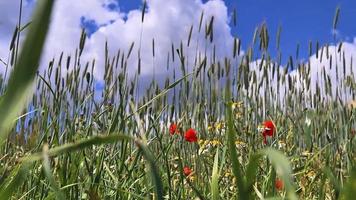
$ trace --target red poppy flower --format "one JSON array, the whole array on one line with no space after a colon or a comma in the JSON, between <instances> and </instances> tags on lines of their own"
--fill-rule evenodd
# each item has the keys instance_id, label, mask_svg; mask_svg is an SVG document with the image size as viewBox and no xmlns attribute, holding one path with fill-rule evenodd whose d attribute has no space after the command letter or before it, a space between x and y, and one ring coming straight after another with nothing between
<instances>
[{"instance_id":1,"label":"red poppy flower","mask_svg":"<svg viewBox=\"0 0 356 200\"><path fill-rule=\"evenodd\" d=\"M269 120L267 122L266 120L263 124L264 128L262 133L264 138L264 144L267 144L267 139L266 141L267 136L273 137L271 136L273 136L275 131L275 127L273 121Z\"/></svg>"},{"instance_id":2,"label":"red poppy flower","mask_svg":"<svg viewBox=\"0 0 356 200\"><path fill-rule=\"evenodd\" d=\"M185 132L185 133L184 137L186 141L191 142L197 142L197 138L198 139L196 135L197 134L195 130L191 128L189 129Z\"/></svg>"},{"instance_id":3,"label":"red poppy flower","mask_svg":"<svg viewBox=\"0 0 356 200\"><path fill-rule=\"evenodd\" d=\"M192 172L192 170L188 167L186 166L183 168L183 172L185 176L189 176Z\"/></svg>"},{"instance_id":4,"label":"red poppy flower","mask_svg":"<svg viewBox=\"0 0 356 200\"><path fill-rule=\"evenodd\" d=\"M175 135L173 134L178 133L177 124L173 123L172 123L169 128L169 132L171 135Z\"/></svg>"},{"instance_id":5,"label":"red poppy flower","mask_svg":"<svg viewBox=\"0 0 356 200\"><path fill-rule=\"evenodd\" d=\"M278 190L282 190L284 186L284 184L282 180L278 178L275 180L275 188Z\"/></svg>"}]
</instances>

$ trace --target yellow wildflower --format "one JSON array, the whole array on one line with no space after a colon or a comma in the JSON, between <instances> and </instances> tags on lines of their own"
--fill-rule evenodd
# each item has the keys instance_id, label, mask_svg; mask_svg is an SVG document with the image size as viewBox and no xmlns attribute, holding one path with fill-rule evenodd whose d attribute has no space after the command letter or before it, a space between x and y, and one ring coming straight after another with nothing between
<instances>
[{"instance_id":1,"label":"yellow wildflower","mask_svg":"<svg viewBox=\"0 0 356 200\"><path fill-rule=\"evenodd\" d=\"M286 146L286 142L282 140L279 140L278 143L279 148L284 148Z\"/></svg>"},{"instance_id":2,"label":"yellow wildflower","mask_svg":"<svg viewBox=\"0 0 356 200\"><path fill-rule=\"evenodd\" d=\"M214 130L214 126L213 125L209 125L208 127L208 131L213 131Z\"/></svg>"},{"instance_id":3,"label":"yellow wildflower","mask_svg":"<svg viewBox=\"0 0 356 200\"><path fill-rule=\"evenodd\" d=\"M307 151L302 152L302 156L307 157L313 154L307 150Z\"/></svg>"},{"instance_id":4,"label":"yellow wildflower","mask_svg":"<svg viewBox=\"0 0 356 200\"><path fill-rule=\"evenodd\" d=\"M215 147L221 145L221 142L218 140L212 140L210 143L211 145Z\"/></svg>"},{"instance_id":5,"label":"yellow wildflower","mask_svg":"<svg viewBox=\"0 0 356 200\"><path fill-rule=\"evenodd\" d=\"M238 112L235 114L235 118L237 119L241 119L242 117L242 113Z\"/></svg>"},{"instance_id":6,"label":"yellow wildflower","mask_svg":"<svg viewBox=\"0 0 356 200\"><path fill-rule=\"evenodd\" d=\"M236 147L240 149L243 148L244 148L248 145L246 143L241 140L236 140L235 143Z\"/></svg>"},{"instance_id":7,"label":"yellow wildflower","mask_svg":"<svg viewBox=\"0 0 356 200\"><path fill-rule=\"evenodd\" d=\"M307 177L311 179L315 178L316 174L312 169L311 171L309 171L306 175Z\"/></svg>"},{"instance_id":8,"label":"yellow wildflower","mask_svg":"<svg viewBox=\"0 0 356 200\"><path fill-rule=\"evenodd\" d=\"M233 102L232 105L232 109L236 109L237 107L237 109L242 107L243 106L243 102L241 101L237 101L239 102Z\"/></svg>"},{"instance_id":9,"label":"yellow wildflower","mask_svg":"<svg viewBox=\"0 0 356 200\"><path fill-rule=\"evenodd\" d=\"M201 146L203 146L205 141L206 140L199 139L198 141L198 145Z\"/></svg>"},{"instance_id":10,"label":"yellow wildflower","mask_svg":"<svg viewBox=\"0 0 356 200\"><path fill-rule=\"evenodd\" d=\"M224 128L225 127L225 123L223 122L217 122L215 125L215 130L219 131L220 130Z\"/></svg>"}]
</instances>

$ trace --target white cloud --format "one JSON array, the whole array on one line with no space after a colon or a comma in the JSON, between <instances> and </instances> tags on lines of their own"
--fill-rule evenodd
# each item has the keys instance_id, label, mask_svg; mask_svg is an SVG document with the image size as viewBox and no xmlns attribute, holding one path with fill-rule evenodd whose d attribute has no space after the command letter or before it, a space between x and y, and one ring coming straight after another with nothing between
<instances>
[{"instance_id":1,"label":"white cloud","mask_svg":"<svg viewBox=\"0 0 356 200\"><path fill-rule=\"evenodd\" d=\"M137 71L137 62L138 48L141 42L142 76L151 76L153 70L152 47L152 40L155 39L155 49L156 55L154 63L156 74L165 73L167 57L168 52L171 53L171 47L172 43L178 48L181 41L183 42L184 50L189 67L192 67L195 56L197 52L211 54L213 47L205 38L205 24L209 22L211 16L214 16L214 43L216 46L216 53L217 57L230 56L232 53L233 38L230 32L230 28L228 24L229 19L227 8L222 0L213 0L203 4L201 0L148 0L143 29L142 39L140 41L141 31L141 9L133 10L128 13L120 13L120 11L111 11L105 6L116 1L110 0L97 0L79 1L57 0L55 6L50 30L48 36L42 64L42 70L53 57L58 59L59 55L63 51L65 57L69 55L74 56L76 47L78 47L81 30L80 24L82 16L88 20L93 20L98 25L104 25L87 40L85 48L82 58L82 63L96 59L97 63L94 76L98 79L102 79L104 68L104 49L105 41L108 41L109 47L109 52L113 57L119 49L127 54L130 43L136 42L131 57L128 62L128 68L131 73ZM16 8L15 3L5 3L8 8L7 18L0 17L10 22L13 27L16 25ZM194 27L190 47L186 47L189 30L192 24ZM200 17L202 11L204 11L204 19L201 32L198 35L198 28ZM11 39L11 33L8 31L6 41L1 42L2 50L7 45ZM179 72L179 62L175 51L175 66ZM1 57L8 57L4 52ZM8 25L5 29L9 30Z\"/></svg>"},{"instance_id":2,"label":"white cloud","mask_svg":"<svg viewBox=\"0 0 356 200\"><path fill-rule=\"evenodd\" d=\"M331 45L328 47L324 47L318 51L318 58L315 54L310 57L308 62L310 63L310 90L315 93L317 85L320 87L321 94L325 96L325 91L326 85L324 79L324 73L327 80L329 76L332 92L332 96L335 100L337 94L341 101L347 102L352 99L350 88L345 84L346 80L348 76L355 80L356 80L356 68L355 64L356 52L356 37L353 43L346 42L342 43L341 47L339 50L340 45ZM301 71L297 69L290 74L295 77L302 82L306 80L297 74Z\"/></svg>"},{"instance_id":3,"label":"white cloud","mask_svg":"<svg viewBox=\"0 0 356 200\"><path fill-rule=\"evenodd\" d=\"M156 74L165 73L168 52L171 54L171 48L172 42L177 49L182 40L185 54L188 55L188 65L192 68L193 61L197 48L199 52L204 52L205 48L204 27L199 35L198 28L201 13L204 9L205 21L210 20L210 16L214 16L215 36L214 42L216 45L218 56L231 55L233 38L231 35L228 20L227 9L223 1L217 0L208 2L204 4L199 0L194 1L190 0L173 0L169 1L163 0L149 0L148 7L143 26L141 22L141 10L136 10L130 11L127 15L127 20L120 18L110 25L100 28L88 41L86 54L88 58L93 57L100 61L104 56L103 48L106 40L108 41L109 47L112 53L116 53L119 48L127 54L130 43L135 42L135 44L129 64L129 71L133 72L137 70L137 61L138 49L141 41L142 76L147 76L151 75L153 70L152 45L152 40L155 39L155 70ZM191 24L194 27L190 47L186 46L189 32ZM96 68L97 75L101 76L103 71L102 65ZM212 49L208 41L207 43L208 51L209 54ZM176 60L175 65L177 68L178 62L176 51L174 52ZM143 29L142 40L140 40L141 32L141 26Z\"/></svg>"},{"instance_id":4,"label":"white cloud","mask_svg":"<svg viewBox=\"0 0 356 200\"><path fill-rule=\"evenodd\" d=\"M356 68L355 64L356 52L356 37L353 43L343 42L339 52L339 45L331 45L327 48L326 46L318 50L318 57L315 53L305 61L299 61L302 67L300 67L290 72L284 78L285 68L272 62L267 66L265 59L263 62L259 59L250 63L250 71L256 74L256 78L249 81L249 91L253 91L252 94L258 94L254 91L260 91L258 95L265 97L265 89L268 88L271 98L267 96L267 99L275 99L274 103L276 104L285 105L285 98L288 98L290 92L295 92L293 96L297 94L304 95L306 102L313 101L314 103L313 96L309 96L309 94L315 94L317 86L318 86L322 98L326 100L335 100L337 95L345 105L353 99L353 95L356 95L356 91L352 91L350 87L346 83L347 76L356 81ZM270 85L267 87L264 80L259 90L252 83L257 80L259 82L263 80L265 68L268 73L269 81ZM324 80L324 70L325 72L325 78L330 80L331 96L325 91L329 86L327 87ZM275 74L273 75L273 63L275 66ZM280 73L280 78L278 82L277 74ZM289 85L289 76L292 84L293 85ZM307 71L311 70L305 75L303 71ZM310 81L309 86L307 86L307 81Z\"/></svg>"},{"instance_id":5,"label":"white cloud","mask_svg":"<svg viewBox=\"0 0 356 200\"><path fill-rule=\"evenodd\" d=\"M116 19L120 18L119 13L115 12L110 12L102 5L108 1L102 0L91 0L83 2L84 1L79 1L57 0L55 4L54 12L52 17L52 21L46 45L44 61L48 61L53 57L58 58L58 57L62 51L66 54L72 54L73 58L75 50L79 44L79 40L81 33L81 17L85 17L88 19L95 20L99 24L103 24Z\"/></svg>"}]
</instances>

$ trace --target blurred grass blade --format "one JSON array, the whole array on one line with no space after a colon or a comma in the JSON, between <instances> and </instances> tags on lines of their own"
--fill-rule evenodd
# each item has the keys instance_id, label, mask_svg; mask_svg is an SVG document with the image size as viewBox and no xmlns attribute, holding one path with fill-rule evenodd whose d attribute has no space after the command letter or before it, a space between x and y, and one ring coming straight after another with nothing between
<instances>
[{"instance_id":1,"label":"blurred grass blade","mask_svg":"<svg viewBox=\"0 0 356 200\"><path fill-rule=\"evenodd\" d=\"M163 196L164 195L163 186L159 173L157 166L155 164L155 159L151 153L149 151L147 147L140 142L139 141L135 141L136 144L140 149L141 150L144 157L147 161L149 165L150 169L150 173L155 187L156 198L154 198L158 200L162 200L164 199Z\"/></svg>"},{"instance_id":2,"label":"blurred grass blade","mask_svg":"<svg viewBox=\"0 0 356 200\"><path fill-rule=\"evenodd\" d=\"M219 148L217 148L214 160L212 175L211 186L212 199L214 200L218 200L219 198L219 187L218 183L219 179L219 172L218 168L219 158Z\"/></svg>"},{"instance_id":3,"label":"blurred grass blade","mask_svg":"<svg viewBox=\"0 0 356 200\"><path fill-rule=\"evenodd\" d=\"M32 23L23 45L19 59L10 76L7 89L4 95L0 100L0 145L2 144L13 124L16 117L26 105L27 98L31 93L32 83L37 71L49 25L53 5L55 1L49 0L38 1L38 5L33 18Z\"/></svg>"},{"instance_id":4,"label":"blurred grass blade","mask_svg":"<svg viewBox=\"0 0 356 200\"><path fill-rule=\"evenodd\" d=\"M258 172L259 162L262 156L261 154L252 154L254 155L250 156L249 162L246 169L246 190L250 192L253 190L253 185L255 182Z\"/></svg>"},{"instance_id":5,"label":"blurred grass blade","mask_svg":"<svg viewBox=\"0 0 356 200\"><path fill-rule=\"evenodd\" d=\"M334 190L333 191L335 195L336 199L338 199L340 194L341 186L341 184L337 177L335 176L333 171L328 166L324 168L323 171L326 176L329 180L331 184L332 185Z\"/></svg>"},{"instance_id":6,"label":"blurred grass blade","mask_svg":"<svg viewBox=\"0 0 356 200\"><path fill-rule=\"evenodd\" d=\"M66 199L65 196L62 191L61 191L54 178L50 168L50 162L48 152L48 145L44 145L42 155L43 153L43 167L44 173L48 180L50 184L52 189L53 189L56 196L58 200L64 200Z\"/></svg>"},{"instance_id":7,"label":"blurred grass blade","mask_svg":"<svg viewBox=\"0 0 356 200\"><path fill-rule=\"evenodd\" d=\"M29 167L30 167L29 163L24 163L16 166L14 170L12 171L10 176L0 185L0 198L6 200L4 199L9 199L13 196L12 195L26 179L27 176L29 172Z\"/></svg>"},{"instance_id":8,"label":"blurred grass blade","mask_svg":"<svg viewBox=\"0 0 356 200\"><path fill-rule=\"evenodd\" d=\"M242 170L242 167L238 159L239 155L237 153L235 145L235 132L233 119L232 112L232 102L230 101L231 97L230 91L230 81L229 79L227 80L225 98L228 102L226 106L227 126L227 136L226 141L227 139L228 148L232 165L232 171L237 180L237 184L239 199L248 199L248 195L245 191L244 178Z\"/></svg>"},{"instance_id":9,"label":"blurred grass blade","mask_svg":"<svg viewBox=\"0 0 356 200\"><path fill-rule=\"evenodd\" d=\"M356 168L354 168L350 173L350 177L344 187L342 191L341 198L341 199L346 200L352 200L356 197L353 196L355 191L356 191Z\"/></svg>"},{"instance_id":10,"label":"blurred grass blade","mask_svg":"<svg viewBox=\"0 0 356 200\"><path fill-rule=\"evenodd\" d=\"M51 157L57 156L65 153L77 151L95 145L110 144L115 143L118 141L128 140L132 140L133 138L126 135L118 134L110 134L112 135L101 136L103 135L94 136L88 139L84 139L74 143L71 143L65 144L61 146L53 148L48 150L48 155ZM42 154L40 151L39 153L35 153L29 156L22 158L21 161L26 162L31 162L39 160L43 159L42 158Z\"/></svg>"},{"instance_id":11,"label":"blurred grass blade","mask_svg":"<svg viewBox=\"0 0 356 200\"><path fill-rule=\"evenodd\" d=\"M285 155L284 155L280 152L274 149L270 148L265 148L267 149L261 150L262 154L266 155L271 162L277 173L282 179L284 183L287 194L288 199L292 200L296 200L298 199L292 182L291 180L292 176L292 172L290 164L288 160Z\"/></svg>"}]
</instances>

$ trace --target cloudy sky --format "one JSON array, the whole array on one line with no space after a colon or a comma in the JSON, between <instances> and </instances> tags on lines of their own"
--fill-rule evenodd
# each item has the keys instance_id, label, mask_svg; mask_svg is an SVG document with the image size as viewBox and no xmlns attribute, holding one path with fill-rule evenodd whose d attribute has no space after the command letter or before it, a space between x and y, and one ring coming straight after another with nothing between
<instances>
[{"instance_id":1,"label":"cloudy sky","mask_svg":"<svg viewBox=\"0 0 356 200\"><path fill-rule=\"evenodd\" d=\"M300 0L296 1L288 0L209 0L148 0L148 6L144 24L141 23L141 14L142 0L89 0L83 1L75 0L57 0L55 6L50 32L47 41L44 57L44 62L58 56L63 50L66 55L73 55L78 45L82 27L86 29L88 37L83 57L88 60L95 58L99 63L104 54L104 43L108 41L110 51L114 56L119 48L127 52L131 43L135 42L134 52L136 52L140 42L141 30L142 34L141 46L142 50L143 74L149 76L152 72L152 40L155 39L156 53L155 63L158 73L163 71L167 58L166 52L170 52L172 43L178 46L181 41L186 42L191 24L197 29L201 13L203 10L206 22L214 15L214 42L216 46L218 57L231 56L234 36L242 40L242 50L246 50L251 43L255 28L263 22L267 24L271 40L269 49L272 56L276 54L276 35L278 26L282 26L281 42L280 42L283 59L285 62L289 56L295 56L296 46L300 43L300 58L305 60L312 59L308 57L308 45L309 41L333 45L339 41L345 41L344 50L350 58L356 54L356 27L353 22L356 17L356 0ZM8 50L12 35L18 20L19 0L0 0L0 58L6 62L9 56ZM203 51L206 47L204 36L195 30L192 36L192 41L199 41L185 52L194 56L196 47ZM22 25L30 20L31 13L37 0L24 0ZM340 18L336 33L336 42L333 37L332 23L337 5L341 8ZM98 79L102 78L103 70L100 66L95 69L95 74ZM237 27L233 26L232 13L236 7L237 13ZM4 67L0 62L0 72ZM133 67L137 61L132 60Z\"/></svg>"}]
</instances>

